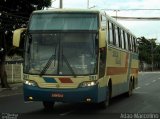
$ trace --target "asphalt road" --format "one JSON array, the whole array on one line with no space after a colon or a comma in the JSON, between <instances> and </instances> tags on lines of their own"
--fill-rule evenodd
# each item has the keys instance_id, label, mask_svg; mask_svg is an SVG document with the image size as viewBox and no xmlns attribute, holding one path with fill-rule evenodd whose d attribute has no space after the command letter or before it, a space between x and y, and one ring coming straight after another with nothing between
<instances>
[{"instance_id":1,"label":"asphalt road","mask_svg":"<svg viewBox=\"0 0 160 119\"><path fill-rule=\"evenodd\" d=\"M160 117L160 72L156 72L158 73L140 73L139 76L139 86L135 89L133 94L132 96L128 98L123 95L118 96L112 99L112 102L110 106L106 109L100 109L97 105L93 104L72 104L56 103L54 110L49 112L43 109L41 102L33 102L25 103L23 100L23 95L20 93L7 95L0 96L0 114L1 112L0 118L6 119L6 118L3 117L9 117L7 119L11 119L12 116L16 119L29 119L36 118L36 117L40 119L49 118L59 119L60 118L88 118L97 119L106 118L113 119L111 118L118 119L128 119L133 118L131 119L136 119L140 117L141 119L146 118L150 119L152 115L153 119L159 119Z\"/></svg>"}]
</instances>

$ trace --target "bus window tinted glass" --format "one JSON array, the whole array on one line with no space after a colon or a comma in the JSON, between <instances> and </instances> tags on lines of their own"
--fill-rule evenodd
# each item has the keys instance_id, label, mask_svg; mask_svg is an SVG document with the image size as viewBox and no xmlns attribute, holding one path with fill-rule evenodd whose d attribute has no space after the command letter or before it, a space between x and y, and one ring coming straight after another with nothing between
<instances>
[{"instance_id":1,"label":"bus window tinted glass","mask_svg":"<svg viewBox=\"0 0 160 119\"><path fill-rule=\"evenodd\" d=\"M97 14L84 14L64 13L52 13L54 14L48 13L43 13L39 14L34 14L32 15L29 27L29 30L97 30L98 28L98 21Z\"/></svg>"},{"instance_id":2,"label":"bus window tinted glass","mask_svg":"<svg viewBox=\"0 0 160 119\"><path fill-rule=\"evenodd\" d=\"M112 44L113 44L113 29L112 31L113 27L112 29L112 23L109 22L109 43Z\"/></svg>"}]
</instances>

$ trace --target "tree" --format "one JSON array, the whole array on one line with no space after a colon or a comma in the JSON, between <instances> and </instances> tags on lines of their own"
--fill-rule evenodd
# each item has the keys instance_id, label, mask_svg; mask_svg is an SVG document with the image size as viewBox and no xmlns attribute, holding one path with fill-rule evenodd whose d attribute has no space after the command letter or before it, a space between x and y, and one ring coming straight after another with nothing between
<instances>
[{"instance_id":1,"label":"tree","mask_svg":"<svg viewBox=\"0 0 160 119\"><path fill-rule=\"evenodd\" d=\"M152 48L156 46L155 39L147 39L144 37L138 38L139 40L139 59L140 61L144 61L149 64L151 64L152 61L151 60Z\"/></svg>"},{"instance_id":2,"label":"tree","mask_svg":"<svg viewBox=\"0 0 160 119\"><path fill-rule=\"evenodd\" d=\"M42 9L45 7L49 7L51 4L51 0L0 0L0 76L2 87L10 88L9 87L9 85L7 83L7 77L4 65L5 65L5 56L8 55L13 55L14 52L18 53L18 50L13 48L12 45L12 41L13 31L18 28L25 27L29 19L29 17L32 12L32 11Z\"/></svg>"},{"instance_id":3,"label":"tree","mask_svg":"<svg viewBox=\"0 0 160 119\"><path fill-rule=\"evenodd\" d=\"M159 64L160 58L160 46L155 43L156 39L146 39L145 37L141 37L137 39L139 39L139 58L140 62L144 62L148 64L151 64L152 68L153 71L153 68L156 68L154 67L159 68L160 66L160 62Z\"/></svg>"}]
</instances>

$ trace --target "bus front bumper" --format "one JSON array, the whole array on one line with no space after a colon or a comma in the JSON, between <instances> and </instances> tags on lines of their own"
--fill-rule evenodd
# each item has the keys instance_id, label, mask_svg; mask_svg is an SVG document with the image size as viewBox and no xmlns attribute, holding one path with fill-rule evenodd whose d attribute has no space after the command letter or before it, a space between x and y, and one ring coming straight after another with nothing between
<instances>
[{"instance_id":1,"label":"bus front bumper","mask_svg":"<svg viewBox=\"0 0 160 119\"><path fill-rule=\"evenodd\" d=\"M106 86L105 88L98 88L98 85L97 85L90 87L81 88L71 89L54 89L41 88L33 86L31 86L24 84L23 88L24 92L24 100L27 101L41 101L58 102L76 102L74 103L81 102L87 102L98 103L104 101L106 98L107 90Z\"/></svg>"}]
</instances>

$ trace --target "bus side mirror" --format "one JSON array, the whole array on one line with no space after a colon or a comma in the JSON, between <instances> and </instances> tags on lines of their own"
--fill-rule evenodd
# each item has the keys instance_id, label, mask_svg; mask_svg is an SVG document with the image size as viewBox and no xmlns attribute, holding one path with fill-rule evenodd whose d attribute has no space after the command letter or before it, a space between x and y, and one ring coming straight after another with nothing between
<instances>
[{"instance_id":1,"label":"bus side mirror","mask_svg":"<svg viewBox=\"0 0 160 119\"><path fill-rule=\"evenodd\" d=\"M0 46L0 55L4 53L4 48L1 48Z\"/></svg>"},{"instance_id":2,"label":"bus side mirror","mask_svg":"<svg viewBox=\"0 0 160 119\"><path fill-rule=\"evenodd\" d=\"M16 29L13 34L13 46L18 47L20 46L21 37L22 33L23 33L28 29L24 28L19 28L21 29Z\"/></svg>"},{"instance_id":3,"label":"bus side mirror","mask_svg":"<svg viewBox=\"0 0 160 119\"><path fill-rule=\"evenodd\" d=\"M99 48L106 47L106 31L104 30L99 30Z\"/></svg>"},{"instance_id":4,"label":"bus side mirror","mask_svg":"<svg viewBox=\"0 0 160 119\"><path fill-rule=\"evenodd\" d=\"M2 48L0 48L0 52L3 52L5 50Z\"/></svg>"}]
</instances>

